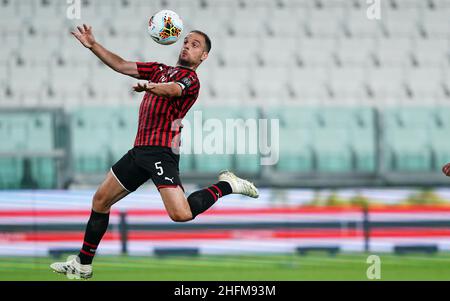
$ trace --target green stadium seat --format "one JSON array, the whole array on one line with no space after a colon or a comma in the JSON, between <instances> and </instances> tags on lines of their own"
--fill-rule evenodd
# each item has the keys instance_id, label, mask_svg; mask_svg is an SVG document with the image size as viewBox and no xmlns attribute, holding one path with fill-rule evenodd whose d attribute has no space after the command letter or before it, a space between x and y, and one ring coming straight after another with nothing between
<instances>
[{"instance_id":1,"label":"green stadium seat","mask_svg":"<svg viewBox=\"0 0 450 301\"><path fill-rule=\"evenodd\" d=\"M83 173L102 173L107 171L110 167L114 160L110 144L111 144L112 133L111 128L114 109L103 108L84 108L75 110L72 114L71 124L72 128L72 145L74 160L74 167L76 172Z\"/></svg>"},{"instance_id":2,"label":"green stadium seat","mask_svg":"<svg viewBox=\"0 0 450 301\"><path fill-rule=\"evenodd\" d=\"M23 171L22 160L9 158L0 158L0 189L16 189L20 188Z\"/></svg>"},{"instance_id":3,"label":"green stadium seat","mask_svg":"<svg viewBox=\"0 0 450 301\"><path fill-rule=\"evenodd\" d=\"M390 169L396 171L428 171L432 169L431 162L430 140L429 139L430 133L428 130L420 128L391 128L386 131L386 139L388 147L388 160Z\"/></svg>"},{"instance_id":4,"label":"green stadium seat","mask_svg":"<svg viewBox=\"0 0 450 301\"><path fill-rule=\"evenodd\" d=\"M400 108L392 108L384 110L383 114L385 121L385 126L388 128L402 127L409 128L432 128L437 126L437 115L435 110L431 107L404 107Z\"/></svg>"},{"instance_id":5,"label":"green stadium seat","mask_svg":"<svg viewBox=\"0 0 450 301\"><path fill-rule=\"evenodd\" d=\"M255 154L237 154L235 158L235 166L234 170L235 170L240 173L243 173L256 174L261 171L260 170L261 167L259 155Z\"/></svg>"},{"instance_id":6,"label":"green stadium seat","mask_svg":"<svg viewBox=\"0 0 450 301\"><path fill-rule=\"evenodd\" d=\"M450 127L450 117L449 119L450 113L450 107L446 106L448 107L439 107L435 108L435 113L437 121L443 127L449 129Z\"/></svg>"},{"instance_id":7,"label":"green stadium seat","mask_svg":"<svg viewBox=\"0 0 450 301\"><path fill-rule=\"evenodd\" d=\"M267 109L266 113L266 117L270 119L280 119L280 127L291 128L314 128L318 126L318 114L319 108L313 107L301 107L297 106L291 107L283 107L271 107Z\"/></svg>"},{"instance_id":8,"label":"green stadium seat","mask_svg":"<svg viewBox=\"0 0 450 301\"><path fill-rule=\"evenodd\" d=\"M318 116L319 122L322 126L326 127L335 128L351 128L358 127L358 115L359 111L355 108L341 107L323 107L318 112Z\"/></svg>"},{"instance_id":9,"label":"green stadium seat","mask_svg":"<svg viewBox=\"0 0 450 301\"><path fill-rule=\"evenodd\" d=\"M353 150L354 158L354 171L361 172L374 172L376 168L376 153L375 134L373 126L372 128L356 128L349 130L350 140L349 140L351 149Z\"/></svg>"},{"instance_id":10,"label":"green stadium seat","mask_svg":"<svg viewBox=\"0 0 450 301\"><path fill-rule=\"evenodd\" d=\"M137 133L138 121L138 112L139 108L131 106L125 107L116 108L111 112L112 116L111 121L111 130L112 134L110 138L111 155L114 162L120 159L124 155L133 147L135 139Z\"/></svg>"},{"instance_id":11,"label":"green stadium seat","mask_svg":"<svg viewBox=\"0 0 450 301\"><path fill-rule=\"evenodd\" d=\"M192 154L181 154L180 158L179 169L180 169L180 173L189 172L195 171L194 170L194 157L196 157Z\"/></svg>"},{"instance_id":12,"label":"green stadium seat","mask_svg":"<svg viewBox=\"0 0 450 301\"><path fill-rule=\"evenodd\" d=\"M35 158L31 160L31 165L32 177L37 183L38 188L43 189L48 189L55 188L56 184L56 167L55 160L48 158Z\"/></svg>"},{"instance_id":13,"label":"green stadium seat","mask_svg":"<svg viewBox=\"0 0 450 301\"><path fill-rule=\"evenodd\" d=\"M233 155L221 154L207 154L203 153L203 154L195 156L195 168L197 172L213 173L217 173L221 170L226 169L233 169Z\"/></svg>"},{"instance_id":14,"label":"green stadium seat","mask_svg":"<svg viewBox=\"0 0 450 301\"><path fill-rule=\"evenodd\" d=\"M24 111L22 112L10 112L1 114L0 131L0 139L9 143L1 143L0 151L7 152L15 152L22 151L47 153L54 149L54 132L53 117L51 112L34 112ZM30 173L27 179L24 179L24 159L20 158L2 159L0 178L1 186L5 188L17 188L31 184L30 188L54 188L56 178L55 163L53 158L31 158L28 169Z\"/></svg>"},{"instance_id":15,"label":"green stadium seat","mask_svg":"<svg viewBox=\"0 0 450 301\"><path fill-rule=\"evenodd\" d=\"M440 171L443 165L450 162L450 147L449 130L450 128L441 127L439 128L435 128L431 133L431 145L433 156L434 156L433 165L434 170Z\"/></svg>"},{"instance_id":16,"label":"green stadium seat","mask_svg":"<svg viewBox=\"0 0 450 301\"><path fill-rule=\"evenodd\" d=\"M276 166L276 169L281 172L308 172L313 170L313 158L311 146L311 141L312 137L311 131L303 129L280 129L279 154L279 160Z\"/></svg>"},{"instance_id":17,"label":"green stadium seat","mask_svg":"<svg viewBox=\"0 0 450 301\"><path fill-rule=\"evenodd\" d=\"M227 154L219 154L209 155L205 153L195 156L195 165L198 172L206 171L207 172L217 172L222 169L233 169L240 172L251 173L258 173L260 169L259 158L258 154L250 154L250 149L251 134L249 131L250 128L258 129L258 121L259 115L257 107L244 107L240 108L232 107L199 107L198 110L201 110L204 124L207 120L216 119L220 121L224 144L222 149ZM204 140L210 132L204 130L203 136ZM256 138L253 142L256 143L256 152L259 151L257 145L258 142ZM244 153L239 153L239 147L243 147ZM199 130L192 127L192 131Z\"/></svg>"},{"instance_id":18,"label":"green stadium seat","mask_svg":"<svg viewBox=\"0 0 450 301\"><path fill-rule=\"evenodd\" d=\"M54 150L54 126L52 121L52 117L51 113L42 113L38 112L36 113L32 113L27 122L28 131L29 133L27 139L27 150L40 151L42 152Z\"/></svg>"},{"instance_id":19,"label":"green stadium seat","mask_svg":"<svg viewBox=\"0 0 450 301\"><path fill-rule=\"evenodd\" d=\"M313 147L317 160L317 171L322 172L352 172L352 157L349 145L349 135L346 129L323 128L321 129L315 129L313 139Z\"/></svg>"}]
</instances>

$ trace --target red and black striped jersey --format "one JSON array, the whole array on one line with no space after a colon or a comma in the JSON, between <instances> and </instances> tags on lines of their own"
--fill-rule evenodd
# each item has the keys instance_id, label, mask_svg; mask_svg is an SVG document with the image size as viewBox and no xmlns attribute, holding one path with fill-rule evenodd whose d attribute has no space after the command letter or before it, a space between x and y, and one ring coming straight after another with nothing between
<instances>
[{"instance_id":1,"label":"red and black striped jersey","mask_svg":"<svg viewBox=\"0 0 450 301\"><path fill-rule=\"evenodd\" d=\"M181 121L195 102L199 94L200 84L196 72L190 69L179 66L174 67L155 62L136 62L139 75L139 79L147 80L154 83L176 82L180 85L183 91L181 97L162 97L146 92L140 105L138 130L134 146L151 146L178 147L180 143L180 137L182 125Z\"/></svg>"}]
</instances>

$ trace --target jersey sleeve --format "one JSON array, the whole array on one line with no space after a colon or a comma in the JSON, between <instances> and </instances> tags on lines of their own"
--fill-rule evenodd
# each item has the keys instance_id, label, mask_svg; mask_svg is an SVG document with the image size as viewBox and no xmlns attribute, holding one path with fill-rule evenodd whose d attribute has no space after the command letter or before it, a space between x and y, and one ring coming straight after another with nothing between
<instances>
[{"instance_id":1,"label":"jersey sleeve","mask_svg":"<svg viewBox=\"0 0 450 301\"><path fill-rule=\"evenodd\" d=\"M196 75L190 74L191 75L186 75L176 81L177 85L178 83L182 89L182 96L187 95L195 95L199 93L199 90L200 86L198 78Z\"/></svg>"},{"instance_id":2,"label":"jersey sleeve","mask_svg":"<svg viewBox=\"0 0 450 301\"><path fill-rule=\"evenodd\" d=\"M152 77L155 71L157 71L160 65L159 63L155 62L136 62L138 72L139 76L139 79L146 80L150 80Z\"/></svg>"}]
</instances>

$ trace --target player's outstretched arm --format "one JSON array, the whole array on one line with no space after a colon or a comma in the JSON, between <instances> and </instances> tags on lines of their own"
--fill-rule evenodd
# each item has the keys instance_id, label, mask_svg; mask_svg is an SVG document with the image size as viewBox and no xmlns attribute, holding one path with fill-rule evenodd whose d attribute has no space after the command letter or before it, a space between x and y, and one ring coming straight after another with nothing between
<instances>
[{"instance_id":1,"label":"player's outstretched arm","mask_svg":"<svg viewBox=\"0 0 450 301\"><path fill-rule=\"evenodd\" d=\"M176 82L164 83L138 83L132 87L135 92L149 92L158 96L169 97L178 97L182 95L182 90L179 84L175 83Z\"/></svg>"},{"instance_id":2,"label":"player's outstretched arm","mask_svg":"<svg viewBox=\"0 0 450 301\"><path fill-rule=\"evenodd\" d=\"M76 30L71 32L74 37L79 40L82 45L87 48L91 50L99 59L111 68L116 71L123 74L137 78L139 77L139 75L136 63L127 61L115 54L111 52L105 48L96 41L94 36L92 32L92 27L85 24L82 26L78 26Z\"/></svg>"}]
</instances>

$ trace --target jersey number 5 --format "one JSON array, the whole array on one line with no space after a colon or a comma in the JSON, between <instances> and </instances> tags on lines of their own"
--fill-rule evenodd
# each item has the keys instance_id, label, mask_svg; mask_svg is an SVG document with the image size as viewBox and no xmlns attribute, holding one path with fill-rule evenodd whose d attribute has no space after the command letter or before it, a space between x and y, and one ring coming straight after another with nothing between
<instances>
[{"instance_id":1,"label":"jersey number 5","mask_svg":"<svg viewBox=\"0 0 450 301\"><path fill-rule=\"evenodd\" d=\"M162 166L159 165L163 162L160 161L155 163L155 167L158 171L157 175L161 176L161 174L162 176L164 172Z\"/></svg>"}]
</instances>

